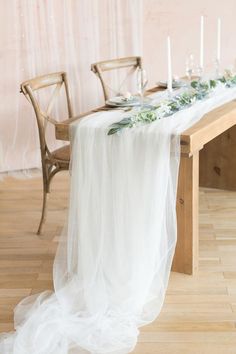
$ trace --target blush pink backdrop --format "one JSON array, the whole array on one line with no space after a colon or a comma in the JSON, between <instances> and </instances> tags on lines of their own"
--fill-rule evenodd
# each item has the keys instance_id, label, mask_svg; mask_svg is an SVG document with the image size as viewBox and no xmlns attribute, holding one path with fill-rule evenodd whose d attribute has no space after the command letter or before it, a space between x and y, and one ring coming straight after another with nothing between
<instances>
[{"instance_id":1,"label":"blush pink backdrop","mask_svg":"<svg viewBox=\"0 0 236 354\"><path fill-rule=\"evenodd\" d=\"M185 66L186 58L189 54L193 54L196 61L199 61L200 33L200 16L204 14L205 20L205 44L205 53L204 60L207 71L211 71L214 65L217 47L217 18L221 16L222 24L222 68L230 67L235 64L236 52L235 47L236 41L235 37L236 29L235 12L236 14L236 1L232 0L196 0L143 0L143 53L145 61L145 65L148 70L150 79L149 85L153 85L157 80L166 78L166 38L169 33L172 43L172 54L173 74L179 76L185 74Z\"/></svg>"},{"instance_id":2,"label":"blush pink backdrop","mask_svg":"<svg viewBox=\"0 0 236 354\"><path fill-rule=\"evenodd\" d=\"M197 62L199 55L199 37L200 15L205 15L205 63L208 70L212 67L216 51L216 22L219 15L222 19L222 67L229 67L235 63L235 40L236 24L235 20L236 6L235 0L218 1L208 0L42 0L0 0L1 25L0 40L1 105L0 110L0 172L31 168L40 165L37 129L31 106L19 92L20 82L38 75L63 70L68 72L75 115L103 103L102 92L98 80L90 70L90 64L96 61L131 55L142 55L149 79L149 86L153 86L157 80L166 79L166 37L170 34L172 42L173 70L174 74L179 76L184 75L186 56L193 53ZM53 149L61 144L53 139L54 132L52 126L47 133ZM64 112L59 105L60 119L64 119Z\"/></svg>"}]
</instances>

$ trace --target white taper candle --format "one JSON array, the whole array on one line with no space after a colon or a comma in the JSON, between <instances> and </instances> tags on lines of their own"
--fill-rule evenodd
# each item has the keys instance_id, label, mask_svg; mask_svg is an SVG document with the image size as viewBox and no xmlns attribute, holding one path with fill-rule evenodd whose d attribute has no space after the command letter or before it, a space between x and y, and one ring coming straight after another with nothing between
<instances>
[{"instance_id":1,"label":"white taper candle","mask_svg":"<svg viewBox=\"0 0 236 354\"><path fill-rule=\"evenodd\" d=\"M204 18L205 17L201 16L200 25L200 66L203 70L204 60Z\"/></svg>"},{"instance_id":2,"label":"white taper candle","mask_svg":"<svg viewBox=\"0 0 236 354\"><path fill-rule=\"evenodd\" d=\"M171 43L169 35L167 38L167 56L168 72L168 80L167 87L169 92L172 92L172 69L171 52Z\"/></svg>"},{"instance_id":3,"label":"white taper candle","mask_svg":"<svg viewBox=\"0 0 236 354\"><path fill-rule=\"evenodd\" d=\"M218 18L217 25L217 58L218 62L220 62L221 56L221 18Z\"/></svg>"}]
</instances>

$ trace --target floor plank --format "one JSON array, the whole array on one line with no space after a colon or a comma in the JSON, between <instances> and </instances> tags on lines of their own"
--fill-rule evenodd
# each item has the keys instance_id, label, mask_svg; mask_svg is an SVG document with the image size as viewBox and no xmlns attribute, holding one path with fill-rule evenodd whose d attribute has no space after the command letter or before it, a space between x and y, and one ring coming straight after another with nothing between
<instances>
[{"instance_id":1,"label":"floor plank","mask_svg":"<svg viewBox=\"0 0 236 354\"><path fill-rule=\"evenodd\" d=\"M198 275L193 277L172 272L164 305L160 315L156 321L142 328L138 344L133 353L138 354L236 354L236 259L235 255L236 247L236 193L232 192L208 189L200 189L200 263ZM42 186L40 177L25 180L8 177L0 182L0 332L13 329L13 310L16 304L24 297L48 289L52 289L52 266L58 239L66 219L69 189L69 182L68 173L61 173L55 177L53 184L48 206L48 213L43 235L39 237L35 234L39 221L42 201Z\"/></svg>"}]
</instances>

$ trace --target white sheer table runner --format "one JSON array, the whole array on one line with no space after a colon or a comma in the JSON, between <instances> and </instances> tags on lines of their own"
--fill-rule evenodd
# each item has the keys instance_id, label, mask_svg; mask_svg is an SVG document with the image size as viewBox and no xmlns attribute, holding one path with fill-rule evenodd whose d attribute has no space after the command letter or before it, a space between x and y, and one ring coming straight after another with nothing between
<instances>
[{"instance_id":1,"label":"white sheer table runner","mask_svg":"<svg viewBox=\"0 0 236 354\"><path fill-rule=\"evenodd\" d=\"M176 242L176 194L180 153L179 137L182 132L201 118L204 114L236 97L236 88L231 89L220 87L211 97L171 116L144 126L124 130L118 135L107 136L109 125L130 114L119 111L97 113L87 117L74 124L71 129L72 143L72 169L70 202L68 224L60 241L54 265L54 281L55 293L47 292L25 299L15 308L15 324L16 332L2 336L0 342L0 354L77 354L81 353L104 354L125 354L131 352L136 344L140 326L147 324L157 317L163 304ZM158 100L160 95L156 94L152 97Z\"/></svg>"}]
</instances>

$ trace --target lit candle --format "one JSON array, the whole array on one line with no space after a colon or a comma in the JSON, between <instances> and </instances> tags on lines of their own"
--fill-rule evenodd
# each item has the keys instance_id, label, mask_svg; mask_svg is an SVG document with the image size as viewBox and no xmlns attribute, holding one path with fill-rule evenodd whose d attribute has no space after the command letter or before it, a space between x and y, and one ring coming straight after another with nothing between
<instances>
[{"instance_id":1,"label":"lit candle","mask_svg":"<svg viewBox=\"0 0 236 354\"><path fill-rule=\"evenodd\" d=\"M221 20L222 19L218 18L217 25L217 61L220 62L221 56Z\"/></svg>"},{"instance_id":2,"label":"lit candle","mask_svg":"<svg viewBox=\"0 0 236 354\"><path fill-rule=\"evenodd\" d=\"M168 71L168 80L167 87L169 92L172 92L172 70L171 53L171 45L170 38L168 35L167 40L167 55Z\"/></svg>"},{"instance_id":3,"label":"lit candle","mask_svg":"<svg viewBox=\"0 0 236 354\"><path fill-rule=\"evenodd\" d=\"M200 68L203 69L204 61L204 18L205 17L201 16L200 27Z\"/></svg>"}]
</instances>

